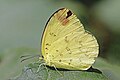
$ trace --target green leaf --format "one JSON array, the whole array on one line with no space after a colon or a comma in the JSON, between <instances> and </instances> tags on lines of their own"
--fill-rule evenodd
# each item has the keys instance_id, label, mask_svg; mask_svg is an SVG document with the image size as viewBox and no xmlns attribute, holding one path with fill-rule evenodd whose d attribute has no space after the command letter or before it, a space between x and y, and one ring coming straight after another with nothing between
<instances>
[{"instance_id":1,"label":"green leaf","mask_svg":"<svg viewBox=\"0 0 120 80\"><path fill-rule=\"evenodd\" d=\"M34 63L32 64L27 65L29 66L24 67L24 68L21 75L13 79L10 80L108 80L105 76L99 73L94 72L82 71L75 71L61 70L57 70L53 68L46 67L45 65L41 65L39 68L39 65L43 63ZM37 73L38 68L39 70Z\"/></svg>"}]
</instances>

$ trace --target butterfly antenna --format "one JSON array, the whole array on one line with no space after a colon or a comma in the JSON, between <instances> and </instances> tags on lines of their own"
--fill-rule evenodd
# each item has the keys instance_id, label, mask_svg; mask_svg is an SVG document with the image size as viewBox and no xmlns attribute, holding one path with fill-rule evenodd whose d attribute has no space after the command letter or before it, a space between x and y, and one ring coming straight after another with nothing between
<instances>
[{"instance_id":1,"label":"butterfly antenna","mask_svg":"<svg viewBox=\"0 0 120 80\"><path fill-rule=\"evenodd\" d=\"M40 55L26 55L22 56L19 58L24 58L20 61L22 62L29 59L36 57L40 57Z\"/></svg>"},{"instance_id":2,"label":"butterfly antenna","mask_svg":"<svg viewBox=\"0 0 120 80\"><path fill-rule=\"evenodd\" d=\"M19 58L22 58L27 57L32 55L24 55Z\"/></svg>"}]
</instances>

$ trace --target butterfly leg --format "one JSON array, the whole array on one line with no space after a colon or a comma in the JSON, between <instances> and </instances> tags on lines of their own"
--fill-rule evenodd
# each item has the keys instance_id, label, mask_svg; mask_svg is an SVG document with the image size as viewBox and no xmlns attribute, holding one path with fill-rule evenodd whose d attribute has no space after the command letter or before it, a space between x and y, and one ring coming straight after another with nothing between
<instances>
[{"instance_id":1,"label":"butterfly leg","mask_svg":"<svg viewBox=\"0 0 120 80\"><path fill-rule=\"evenodd\" d=\"M60 74L60 70L59 72L54 64L50 65L53 66L58 73L59 74L62 76L64 75L61 73Z\"/></svg>"},{"instance_id":2,"label":"butterfly leg","mask_svg":"<svg viewBox=\"0 0 120 80\"><path fill-rule=\"evenodd\" d=\"M40 67L47 64L43 63L41 63L38 68L37 71L38 73L40 71Z\"/></svg>"}]
</instances>

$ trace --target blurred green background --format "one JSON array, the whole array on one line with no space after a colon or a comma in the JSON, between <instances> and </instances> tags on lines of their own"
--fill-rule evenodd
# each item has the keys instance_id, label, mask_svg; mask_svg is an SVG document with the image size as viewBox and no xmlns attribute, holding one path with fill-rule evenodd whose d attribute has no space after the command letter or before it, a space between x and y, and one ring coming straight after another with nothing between
<instances>
[{"instance_id":1,"label":"blurred green background","mask_svg":"<svg viewBox=\"0 0 120 80\"><path fill-rule=\"evenodd\" d=\"M119 77L120 71L120 9L119 11L120 5L120 0L63 0L65 1L57 0L20 0L0 0L0 80L5 80L16 76L20 74L22 70L23 66L25 66L25 65L33 62L38 61L38 58L26 61L22 63L20 61L20 56L28 54L34 55L36 54L40 54L40 39L45 25L48 19L51 15L53 13L60 8L65 7L73 11L78 17L84 25L86 29L92 32L96 37L100 45L100 53L99 57L96 61L96 63L92 66L102 71L104 75L110 79L111 80L120 80L120 75Z\"/></svg>"}]
</instances>

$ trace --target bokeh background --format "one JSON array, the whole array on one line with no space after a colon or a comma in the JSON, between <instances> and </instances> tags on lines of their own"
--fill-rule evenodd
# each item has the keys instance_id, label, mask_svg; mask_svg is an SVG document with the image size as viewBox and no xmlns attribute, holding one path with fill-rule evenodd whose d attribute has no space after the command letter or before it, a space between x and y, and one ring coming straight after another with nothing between
<instances>
[{"instance_id":1,"label":"bokeh background","mask_svg":"<svg viewBox=\"0 0 120 80\"><path fill-rule=\"evenodd\" d=\"M38 58L33 58L35 59L28 60L22 63L20 61L20 56L25 55L33 55L40 54L40 39L45 25L48 19L51 15L53 13L60 8L65 7L73 11L78 17L84 25L86 29L93 33L96 37L99 43L100 47L100 52L99 57L96 61L96 63L92 66L102 71L105 76L109 78L107 79L114 80L120 80L120 75L119 77L120 71L120 0L0 0L0 80L4 80L17 76L21 73L24 66L30 63L32 63L38 60Z\"/></svg>"}]
</instances>

